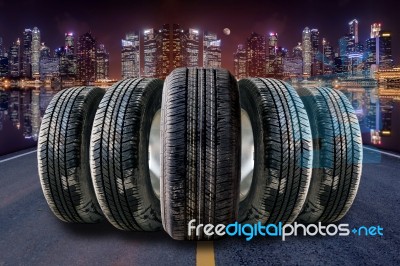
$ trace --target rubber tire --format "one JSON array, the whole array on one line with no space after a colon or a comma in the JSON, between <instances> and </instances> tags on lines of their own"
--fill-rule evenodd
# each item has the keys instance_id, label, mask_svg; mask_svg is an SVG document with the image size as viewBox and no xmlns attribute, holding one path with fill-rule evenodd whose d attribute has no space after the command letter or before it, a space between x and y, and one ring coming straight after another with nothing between
<instances>
[{"instance_id":1,"label":"rubber tire","mask_svg":"<svg viewBox=\"0 0 400 266\"><path fill-rule=\"evenodd\" d=\"M243 223L255 223L260 222L264 224L291 223L296 219L302 208L307 194L311 177L312 159L312 142L310 125L302 101L295 91L289 84L275 79L256 78L240 79L239 84L241 106L248 113L253 130L253 135L255 147L253 177L249 193L240 203L239 212L239 221Z\"/></svg>"},{"instance_id":2,"label":"rubber tire","mask_svg":"<svg viewBox=\"0 0 400 266\"><path fill-rule=\"evenodd\" d=\"M62 221L78 223L96 223L104 218L96 199L92 184L89 165L89 140L96 109L104 94L104 89L89 87L77 87L63 90L55 95L47 108L42 121L39 134L37 154L39 175L42 189L47 202L53 213Z\"/></svg>"},{"instance_id":3,"label":"rubber tire","mask_svg":"<svg viewBox=\"0 0 400 266\"><path fill-rule=\"evenodd\" d=\"M312 179L310 188L304 208L299 216L298 220L304 223L315 223L319 222L330 223L338 221L347 213L353 202L357 192L361 176L362 164L362 142L360 128L355 112L349 101L344 94L336 90L328 88L302 88L297 91L302 99L309 117L312 129L314 153L314 161Z\"/></svg>"},{"instance_id":4,"label":"rubber tire","mask_svg":"<svg viewBox=\"0 0 400 266\"><path fill-rule=\"evenodd\" d=\"M135 79L126 79L113 85L105 94L100 104L96 114L92 131L90 150L92 178L97 198L105 216L112 225L121 230L142 231L155 231L161 229L160 206L160 201L155 194L150 181L148 151L150 129L154 115L161 107L161 101L163 81L149 78L137 78Z\"/></svg>"},{"instance_id":5,"label":"rubber tire","mask_svg":"<svg viewBox=\"0 0 400 266\"><path fill-rule=\"evenodd\" d=\"M217 235L207 236L201 232L197 238L192 230L189 236L188 229L188 222L196 218L195 226L202 224L228 224L237 220L240 174L240 167L241 133L239 96L236 80L226 69L180 68L175 70L167 77L164 89L161 116L161 205L164 229L173 238L177 240L202 240L219 238Z\"/></svg>"}]
</instances>

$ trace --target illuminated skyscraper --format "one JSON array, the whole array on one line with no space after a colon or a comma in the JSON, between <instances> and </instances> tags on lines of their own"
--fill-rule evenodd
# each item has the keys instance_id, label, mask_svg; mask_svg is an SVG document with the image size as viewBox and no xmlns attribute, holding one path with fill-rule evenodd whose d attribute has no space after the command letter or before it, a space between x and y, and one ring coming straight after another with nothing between
<instances>
[{"instance_id":1,"label":"illuminated skyscraper","mask_svg":"<svg viewBox=\"0 0 400 266\"><path fill-rule=\"evenodd\" d=\"M4 56L0 56L0 77L5 77L9 75L9 67L8 58Z\"/></svg>"},{"instance_id":2,"label":"illuminated skyscraper","mask_svg":"<svg viewBox=\"0 0 400 266\"><path fill-rule=\"evenodd\" d=\"M156 73L157 67L157 60L159 56L160 51L158 51L158 44L159 40L157 32L156 33L154 29L146 29L143 36L144 42L144 65L143 76L146 77L156 77L157 71Z\"/></svg>"},{"instance_id":3,"label":"illuminated skyscraper","mask_svg":"<svg viewBox=\"0 0 400 266\"><path fill-rule=\"evenodd\" d=\"M217 39L217 35L214 33L209 32L205 32L204 34L203 41L203 67L221 67L221 40Z\"/></svg>"},{"instance_id":4,"label":"illuminated skyscraper","mask_svg":"<svg viewBox=\"0 0 400 266\"><path fill-rule=\"evenodd\" d=\"M277 58L277 53L278 45L277 47L278 41L278 34L276 33L271 33L269 34L268 45L268 55L267 68L266 70L268 75L275 75L277 72L278 65Z\"/></svg>"},{"instance_id":5,"label":"illuminated skyscraper","mask_svg":"<svg viewBox=\"0 0 400 266\"><path fill-rule=\"evenodd\" d=\"M310 30L307 26L303 31L302 38L302 46L303 56L302 54L303 60L303 74L306 78L307 77L311 75L312 55L311 33L311 31Z\"/></svg>"},{"instance_id":6,"label":"illuminated skyscraper","mask_svg":"<svg viewBox=\"0 0 400 266\"><path fill-rule=\"evenodd\" d=\"M32 51L31 63L32 67L32 75L34 78L38 78L40 74L39 67L40 51L41 45L40 36L40 32L38 28L36 27L34 27L32 31L32 43L31 47Z\"/></svg>"},{"instance_id":7,"label":"illuminated skyscraper","mask_svg":"<svg viewBox=\"0 0 400 266\"><path fill-rule=\"evenodd\" d=\"M237 80L242 79L248 77L246 67L247 61L246 54L246 50L243 44L239 44L235 53L234 54L234 73Z\"/></svg>"},{"instance_id":8,"label":"illuminated skyscraper","mask_svg":"<svg viewBox=\"0 0 400 266\"><path fill-rule=\"evenodd\" d=\"M221 40L211 41L210 44L206 50L206 56L205 67L221 68Z\"/></svg>"},{"instance_id":9,"label":"illuminated skyscraper","mask_svg":"<svg viewBox=\"0 0 400 266\"><path fill-rule=\"evenodd\" d=\"M84 34L80 36L78 40L77 51L77 79L81 81L88 82L92 82L96 80L96 41L90 32Z\"/></svg>"},{"instance_id":10,"label":"illuminated skyscraper","mask_svg":"<svg viewBox=\"0 0 400 266\"><path fill-rule=\"evenodd\" d=\"M65 44L66 54L69 55L74 55L75 53L75 44L74 37L73 33L69 32L70 33L65 33Z\"/></svg>"},{"instance_id":11,"label":"illuminated skyscraper","mask_svg":"<svg viewBox=\"0 0 400 266\"><path fill-rule=\"evenodd\" d=\"M109 54L106 49L104 44L99 44L99 45L96 52L96 79L99 80L104 79L102 80L110 78L109 77Z\"/></svg>"},{"instance_id":12,"label":"illuminated skyscraper","mask_svg":"<svg viewBox=\"0 0 400 266\"><path fill-rule=\"evenodd\" d=\"M164 79L170 72L173 58L172 55L172 46L171 44L172 40L172 36L170 26L170 24L164 24L160 30L159 31L158 35L159 41L157 41L157 52L158 56L157 58L156 77L158 78L162 78ZM178 61L180 61L180 57ZM177 49L176 46L175 49Z\"/></svg>"},{"instance_id":13,"label":"illuminated skyscraper","mask_svg":"<svg viewBox=\"0 0 400 266\"><path fill-rule=\"evenodd\" d=\"M21 73L22 60L21 59L21 44L19 39L17 39L17 41L13 43L13 44L10 48L10 50L8 54L9 60L8 58L9 70L9 75L12 77L20 77Z\"/></svg>"},{"instance_id":14,"label":"illuminated skyscraper","mask_svg":"<svg viewBox=\"0 0 400 266\"><path fill-rule=\"evenodd\" d=\"M353 20L349 22L349 34L353 35L354 37L355 44L358 44L359 39L358 28L358 21L355 19L353 19Z\"/></svg>"},{"instance_id":15,"label":"illuminated skyscraper","mask_svg":"<svg viewBox=\"0 0 400 266\"><path fill-rule=\"evenodd\" d=\"M391 32L382 30L380 33L378 45L379 53L379 67L382 68L389 68L393 67L392 49L391 38Z\"/></svg>"},{"instance_id":16,"label":"illuminated skyscraper","mask_svg":"<svg viewBox=\"0 0 400 266\"><path fill-rule=\"evenodd\" d=\"M312 76L321 75L322 73L322 63L320 59L321 57L319 46L320 42L318 29L312 29L311 32L311 37L312 57L312 70L311 72Z\"/></svg>"},{"instance_id":17,"label":"illuminated skyscraper","mask_svg":"<svg viewBox=\"0 0 400 266\"><path fill-rule=\"evenodd\" d=\"M200 65L199 60L199 31L196 29L190 29L186 31L185 36L186 41L185 42L185 52L184 65L188 67L196 67Z\"/></svg>"},{"instance_id":18,"label":"illuminated skyscraper","mask_svg":"<svg viewBox=\"0 0 400 266\"><path fill-rule=\"evenodd\" d=\"M371 29L370 38L375 38L379 36L379 32L381 31L381 23L374 23L371 25Z\"/></svg>"},{"instance_id":19,"label":"illuminated skyscraper","mask_svg":"<svg viewBox=\"0 0 400 266\"><path fill-rule=\"evenodd\" d=\"M266 41L265 37L254 32L247 39L247 66L246 66L248 73L248 77L266 77Z\"/></svg>"},{"instance_id":20,"label":"illuminated skyscraper","mask_svg":"<svg viewBox=\"0 0 400 266\"><path fill-rule=\"evenodd\" d=\"M32 52L32 30L30 29L25 29L23 33L22 55L22 71L21 75L26 78L31 78L32 76L31 62Z\"/></svg>"},{"instance_id":21,"label":"illuminated skyscraper","mask_svg":"<svg viewBox=\"0 0 400 266\"><path fill-rule=\"evenodd\" d=\"M122 42L121 61L122 65L122 79L129 78L133 78L140 77L140 38L139 34L135 33L128 33L125 38Z\"/></svg>"},{"instance_id":22,"label":"illuminated skyscraper","mask_svg":"<svg viewBox=\"0 0 400 266\"><path fill-rule=\"evenodd\" d=\"M59 73L60 65L60 58L59 58L55 56L51 56L50 49L50 48L46 46L45 46L43 42L41 47L40 54L40 79L43 80L49 79L49 80L55 77L59 76L60 72Z\"/></svg>"},{"instance_id":23,"label":"illuminated skyscraper","mask_svg":"<svg viewBox=\"0 0 400 266\"><path fill-rule=\"evenodd\" d=\"M172 47L170 55L171 56L170 61L173 64L169 66L169 67L167 75L174 69L185 66L186 64L185 60L186 54L186 37L184 31L179 24L173 24L172 27Z\"/></svg>"},{"instance_id":24,"label":"illuminated skyscraper","mask_svg":"<svg viewBox=\"0 0 400 266\"><path fill-rule=\"evenodd\" d=\"M391 39L391 32L382 30L376 35L374 32L376 36L367 40L366 50L367 56L366 62L370 66L374 64L378 65L380 69L381 68L389 68L393 66L392 50ZM379 25L380 28L380 24Z\"/></svg>"},{"instance_id":25,"label":"illuminated skyscraper","mask_svg":"<svg viewBox=\"0 0 400 266\"><path fill-rule=\"evenodd\" d=\"M298 45L294 47L292 51L293 57L302 58L302 45L299 41L298 44Z\"/></svg>"},{"instance_id":26,"label":"illuminated skyscraper","mask_svg":"<svg viewBox=\"0 0 400 266\"><path fill-rule=\"evenodd\" d=\"M322 41L323 53L322 72L324 74L332 74L333 69L333 65L334 55L333 48L328 41L327 42L325 38L324 37Z\"/></svg>"}]
</instances>

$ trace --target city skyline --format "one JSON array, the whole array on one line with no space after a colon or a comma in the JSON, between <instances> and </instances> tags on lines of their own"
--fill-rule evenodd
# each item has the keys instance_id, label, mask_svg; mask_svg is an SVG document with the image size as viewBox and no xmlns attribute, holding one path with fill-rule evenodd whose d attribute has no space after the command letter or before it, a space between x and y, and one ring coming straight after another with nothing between
<instances>
[{"instance_id":1,"label":"city skyline","mask_svg":"<svg viewBox=\"0 0 400 266\"><path fill-rule=\"evenodd\" d=\"M55 9L45 1L29 1L22 3L28 8L18 9L17 13L6 12L0 18L0 35L3 39L3 46L8 48L15 39L21 36L23 29L37 26L41 32L41 39L45 41L46 45L53 49L63 42L63 36L65 32L73 31L77 36L91 30L96 39L102 40L110 54L110 78L120 78L121 72L121 41L127 32L142 31L147 28L156 28L166 23L178 23L185 28L192 28L216 33L221 40L222 50L222 67L228 68L233 74L233 55L239 43L243 44L252 31L266 36L271 32L277 32L279 36L279 45L291 50L297 43L302 41L302 32L305 27L316 28L320 31L320 39L325 38L334 47L338 46L337 40L348 32L348 23L355 18L359 21L359 42L365 42L370 36L370 25L375 22L381 22L384 30L390 30L393 34L393 54L396 65L400 62L399 32L396 27L398 24L393 3L382 1L378 4L373 4L367 1L343 1L339 3L332 3L328 12L322 4L315 1L309 1L302 3L291 4L289 8L282 4L274 3L262 4L269 8L261 9L256 6L263 6L259 2L249 1L239 7L234 1L223 1L216 3L211 3L195 1L190 3L177 3L180 1L168 1L162 4L146 3L135 6L128 4L120 5L116 4L108 7L85 4L78 9L73 0L61 10ZM15 3L7 1L0 1L0 7L14 9ZM225 27L230 28L231 34L227 36L222 33ZM101 12L104 8L108 12ZM12 29L7 25L13 25Z\"/></svg>"}]
</instances>

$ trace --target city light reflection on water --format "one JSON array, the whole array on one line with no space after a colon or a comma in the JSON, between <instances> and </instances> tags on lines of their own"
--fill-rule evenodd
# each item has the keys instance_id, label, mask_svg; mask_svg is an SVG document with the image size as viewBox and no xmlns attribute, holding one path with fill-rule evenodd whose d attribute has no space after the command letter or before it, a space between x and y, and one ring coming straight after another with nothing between
<instances>
[{"instance_id":1,"label":"city light reflection on water","mask_svg":"<svg viewBox=\"0 0 400 266\"><path fill-rule=\"evenodd\" d=\"M0 88L0 156L6 154L27 148L36 146L41 120L47 107L53 96L61 89L47 87L33 88ZM363 136L363 140L364 144L372 145L384 149L400 152L400 89L394 88L362 87L340 89L350 100L358 116Z\"/></svg>"}]
</instances>

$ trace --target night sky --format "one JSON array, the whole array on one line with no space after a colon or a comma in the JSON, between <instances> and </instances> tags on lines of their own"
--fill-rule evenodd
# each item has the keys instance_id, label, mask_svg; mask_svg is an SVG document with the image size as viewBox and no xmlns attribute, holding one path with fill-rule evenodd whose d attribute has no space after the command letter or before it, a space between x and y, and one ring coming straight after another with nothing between
<instances>
[{"instance_id":1,"label":"night sky","mask_svg":"<svg viewBox=\"0 0 400 266\"><path fill-rule=\"evenodd\" d=\"M277 32L279 37L278 45L291 50L301 39L302 30L307 26L311 28L318 28L320 32L320 38L326 37L334 47L338 46L338 39L348 32L348 22L355 18L359 21L359 40L363 42L369 37L370 25L374 22L379 22L383 24L382 29L392 31L392 45L395 64L400 64L400 13L395 1L378 0L339 0L267 1L244 0L240 1L175 0L159 1L107 1L107 5L94 1L75 0L65 1L35 0L19 1L0 0L0 33L7 48L16 38L21 37L24 29L36 26L40 29L42 39L52 50L63 45L64 33L72 31L76 34L81 34L90 30L99 42L104 43L110 52L111 72L111 78L120 78L120 41L128 31L137 31L152 27L158 28L165 23L179 23L184 28L194 28L216 32L222 40L222 66L233 71L233 59L232 55L239 43L244 43L252 31L262 34ZM228 37L222 32L225 27L231 28L231 33Z\"/></svg>"}]
</instances>

